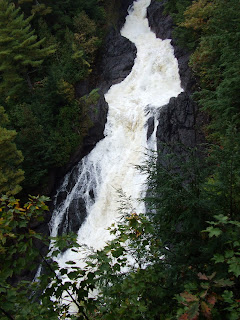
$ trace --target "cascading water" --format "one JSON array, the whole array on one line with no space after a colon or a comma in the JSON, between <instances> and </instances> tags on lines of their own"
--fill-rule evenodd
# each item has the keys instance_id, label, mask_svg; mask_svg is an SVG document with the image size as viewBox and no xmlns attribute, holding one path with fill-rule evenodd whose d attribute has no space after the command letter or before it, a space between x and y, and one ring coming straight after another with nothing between
<instances>
[{"instance_id":1,"label":"cascading water","mask_svg":"<svg viewBox=\"0 0 240 320\"><path fill-rule=\"evenodd\" d=\"M136 166L143 164L148 159L147 150L156 150L156 139L157 115L160 107L168 103L170 98L178 95L182 90L180 84L177 61L169 40L163 40L157 39L154 33L150 30L146 16L146 10L152 0L139 0L134 2L121 32L122 36L126 37L136 45L137 55L131 72L124 81L111 87L105 96L107 102L109 106L109 110L104 134L105 138L99 142L93 150L78 164L78 178L72 190L67 196L66 201L56 207L51 223L52 236L56 236L60 224L70 205L78 199L85 202L87 217L78 232L78 242L99 250L111 237L106 229L116 220L119 214L118 208L121 202L119 191L131 199L131 207L137 212L144 212L144 204L139 202L146 190L146 177L136 170ZM65 252L59 260L60 264L68 260L80 261L81 257L70 250ZM147 141L148 120L155 116L155 129ZM65 190L70 174L66 178L59 192Z\"/></svg>"}]
</instances>

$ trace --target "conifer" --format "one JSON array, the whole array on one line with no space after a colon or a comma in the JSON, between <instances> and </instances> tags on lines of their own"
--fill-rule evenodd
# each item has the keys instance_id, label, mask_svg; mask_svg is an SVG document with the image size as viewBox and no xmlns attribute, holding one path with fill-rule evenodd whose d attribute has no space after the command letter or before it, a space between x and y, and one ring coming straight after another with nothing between
<instances>
[{"instance_id":1,"label":"conifer","mask_svg":"<svg viewBox=\"0 0 240 320\"><path fill-rule=\"evenodd\" d=\"M6 0L0 0L0 93L6 96L10 96L16 93L18 89L22 88L24 81L26 82L31 89L31 83L29 75L29 72L40 66L45 58L50 54L54 52L54 48L52 46L43 48L44 39L38 40L34 32L31 28L30 22L33 16L25 19L23 13L20 15L20 8L16 9L14 4L9 2Z\"/></svg>"},{"instance_id":2,"label":"conifer","mask_svg":"<svg viewBox=\"0 0 240 320\"><path fill-rule=\"evenodd\" d=\"M18 168L19 164L23 161L23 157L21 152L17 149L15 143L13 142L16 136L16 131L10 130L5 127L8 122L8 118L4 111L4 107L0 107L0 151L1 149L0 156L0 194L5 193L9 195L14 195L19 192L21 188L19 184L24 178L24 172Z\"/></svg>"}]
</instances>

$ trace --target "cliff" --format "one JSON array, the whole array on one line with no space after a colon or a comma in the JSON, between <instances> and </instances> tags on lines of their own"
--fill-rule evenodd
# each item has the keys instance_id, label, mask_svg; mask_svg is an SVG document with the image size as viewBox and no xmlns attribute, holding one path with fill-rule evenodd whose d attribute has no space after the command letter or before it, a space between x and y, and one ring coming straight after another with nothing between
<instances>
[{"instance_id":1,"label":"cliff","mask_svg":"<svg viewBox=\"0 0 240 320\"><path fill-rule=\"evenodd\" d=\"M104 127L106 120L108 107L104 99L104 95L112 84L120 83L130 72L133 65L136 54L136 48L130 41L120 35L120 30L127 12L127 8L133 1L122 1L121 13L117 26L111 28L107 36L93 76L94 78L79 84L77 90L78 96L88 93L94 87L99 88L100 98L97 105L92 107L90 111L93 125L84 141L83 145L75 154L72 158L67 168L70 176L69 183L63 186L55 198L54 207L56 208L67 196L71 191L75 184L78 178L79 166L74 167L75 164L79 162L81 158L91 151L98 141L103 138ZM158 151L164 154L169 152L169 144L172 151L176 153L182 153L184 148L179 148L179 145L192 148L204 141L204 136L200 128L205 120L198 107L193 101L191 97L195 84L190 68L188 67L189 53L176 45L176 41L173 38L172 43L175 55L178 60L182 87L184 91L175 98L171 98L168 104L162 107L159 114L157 134ZM165 39L172 37L173 24L172 19L168 16L164 15L163 10L164 1L160 2L153 0L148 9L148 17L150 26L158 38ZM68 206L60 227L59 233L78 230L86 216L86 210L84 200L76 196ZM149 120L149 133L150 135L152 123ZM96 108L97 112L93 112Z\"/></svg>"},{"instance_id":2,"label":"cliff","mask_svg":"<svg viewBox=\"0 0 240 320\"><path fill-rule=\"evenodd\" d=\"M204 136L202 130L201 131L202 126L207 120L203 114L199 111L199 107L195 104L191 97L196 85L191 70L188 65L190 53L185 49L178 46L176 41L173 37L172 33L173 29L173 22L170 16L164 15L164 5L165 1L160 2L155 0L152 0L151 4L148 8L148 18L150 27L155 33L158 38L165 39L172 39L171 43L174 49L175 56L178 60L179 72L181 80L181 85L184 91L175 98L171 98L168 104L161 108L159 116L159 125L157 131L158 150L163 153L167 153L169 149L166 145L170 145L173 152L180 152L179 144L183 146L183 147L192 148L204 142Z\"/></svg>"}]
</instances>

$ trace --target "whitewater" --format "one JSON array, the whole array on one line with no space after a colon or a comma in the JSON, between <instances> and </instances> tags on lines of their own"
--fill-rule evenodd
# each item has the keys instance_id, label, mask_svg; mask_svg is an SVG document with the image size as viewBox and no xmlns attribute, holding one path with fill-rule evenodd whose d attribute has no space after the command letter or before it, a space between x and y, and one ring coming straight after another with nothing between
<instances>
[{"instance_id":1,"label":"whitewater","mask_svg":"<svg viewBox=\"0 0 240 320\"><path fill-rule=\"evenodd\" d=\"M146 193L146 176L139 173L136 167L145 163L148 159L152 150L156 150L156 130L158 123L157 119L162 106L166 105L171 97L176 97L182 91L178 69L178 64L169 40L157 39L155 35L150 29L146 15L147 8L152 0L138 0L133 3L121 32L122 36L134 43L137 49L137 53L132 71L121 83L113 85L105 95L109 108L104 134L105 138L99 142L95 147L78 165L78 176L77 181L72 191L68 193L66 200L55 208L50 225L51 231L51 236L57 236L58 228L72 200L78 198L83 198L86 205L87 217L78 232L78 242L94 249L101 249L111 238L107 228L119 218L122 199L128 199L129 207L129 212L145 212L144 202L140 201ZM65 261L72 260L79 266L83 266L84 252L79 253L68 250L58 260L60 266L64 266ZM153 117L155 118L155 127L151 136L147 140L148 120ZM71 176L69 173L58 192L65 190Z\"/></svg>"}]
</instances>

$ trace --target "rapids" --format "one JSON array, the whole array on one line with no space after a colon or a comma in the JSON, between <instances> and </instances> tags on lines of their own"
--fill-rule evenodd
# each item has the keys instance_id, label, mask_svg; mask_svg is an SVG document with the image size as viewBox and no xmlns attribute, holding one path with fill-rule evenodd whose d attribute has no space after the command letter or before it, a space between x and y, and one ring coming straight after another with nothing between
<instances>
[{"instance_id":1,"label":"rapids","mask_svg":"<svg viewBox=\"0 0 240 320\"><path fill-rule=\"evenodd\" d=\"M136 166L146 163L151 150L156 150L156 136L157 120L160 108L168 103L171 97L175 97L182 91L178 69L178 64L169 40L157 39L155 35L150 29L146 16L146 12L151 0L137 0L131 8L121 31L122 36L127 38L136 45L137 55L131 72L121 83L113 85L106 94L105 98L109 106L109 110L104 134L105 138L99 142L95 147L78 165L78 176L76 184L64 202L55 208L50 225L52 236L56 236L59 224L72 200L81 197L86 204L87 218L78 231L78 242L99 250L111 238L107 229L119 216L119 207L121 207L121 194L130 199L129 212L145 212L144 203L138 200L144 196L146 189L146 177L138 172ZM59 263L63 265L64 261L75 260L80 267L82 256L69 250L64 253L59 259ZM155 129L147 141L148 121L151 117L155 118ZM65 188L71 175L67 175L60 190Z\"/></svg>"}]
</instances>

